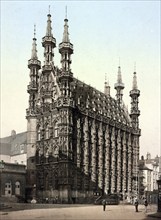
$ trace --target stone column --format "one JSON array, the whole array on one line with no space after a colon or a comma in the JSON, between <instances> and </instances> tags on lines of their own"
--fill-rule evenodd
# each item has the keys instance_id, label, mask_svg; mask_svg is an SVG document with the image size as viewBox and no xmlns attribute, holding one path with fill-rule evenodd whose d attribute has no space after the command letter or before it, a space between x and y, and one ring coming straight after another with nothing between
<instances>
[{"instance_id":1,"label":"stone column","mask_svg":"<svg viewBox=\"0 0 161 220\"><path fill-rule=\"evenodd\" d=\"M132 165L132 156L131 141L131 134L129 134L128 143L128 192L129 198L131 196L132 186L132 169L131 171Z\"/></svg>"},{"instance_id":2,"label":"stone column","mask_svg":"<svg viewBox=\"0 0 161 220\"><path fill-rule=\"evenodd\" d=\"M109 125L106 126L105 137L105 189L108 194L109 188L109 183L110 179L109 176L110 174L109 171L110 173L109 168L109 157L110 151L109 153L110 145L110 140L109 129Z\"/></svg>"},{"instance_id":3,"label":"stone column","mask_svg":"<svg viewBox=\"0 0 161 220\"><path fill-rule=\"evenodd\" d=\"M112 130L112 134L111 138L112 144L112 150L111 148L112 152L111 151L112 156L111 159L112 157L111 164L111 193L114 193L115 189L115 177L116 179L115 174L116 174L115 171L115 164L116 160L115 149L116 145L115 147L115 129L113 126Z\"/></svg>"},{"instance_id":4,"label":"stone column","mask_svg":"<svg viewBox=\"0 0 161 220\"><path fill-rule=\"evenodd\" d=\"M123 135L123 188L122 186L123 192L123 194L125 197L126 185L127 178L126 173L126 164L127 166L126 159L126 132L124 132Z\"/></svg>"},{"instance_id":5,"label":"stone column","mask_svg":"<svg viewBox=\"0 0 161 220\"><path fill-rule=\"evenodd\" d=\"M132 187L133 195L136 196L137 196L138 184L137 180L138 176L138 170L137 163L138 165L137 152L137 139L135 135L134 137L132 146L133 152L133 163L132 172L133 180Z\"/></svg>"},{"instance_id":6,"label":"stone column","mask_svg":"<svg viewBox=\"0 0 161 220\"><path fill-rule=\"evenodd\" d=\"M101 122L99 127L98 134L98 185L101 190L103 187L103 135L102 124Z\"/></svg>"},{"instance_id":7,"label":"stone column","mask_svg":"<svg viewBox=\"0 0 161 220\"><path fill-rule=\"evenodd\" d=\"M80 167L81 159L80 156L81 158L81 151L80 146L81 148L80 144L81 134L81 130L80 119L78 119L77 122L77 167L81 168Z\"/></svg>"},{"instance_id":8,"label":"stone column","mask_svg":"<svg viewBox=\"0 0 161 220\"><path fill-rule=\"evenodd\" d=\"M117 143L117 192L119 193L121 190L121 141L120 130L118 130Z\"/></svg>"},{"instance_id":9,"label":"stone column","mask_svg":"<svg viewBox=\"0 0 161 220\"><path fill-rule=\"evenodd\" d=\"M88 154L89 156L88 147L89 136L88 134L89 130L88 132L88 118L86 115L85 119L83 131L84 131L84 164L83 162L84 167L84 171L85 175L88 175L89 168L88 165L89 167Z\"/></svg>"},{"instance_id":10,"label":"stone column","mask_svg":"<svg viewBox=\"0 0 161 220\"><path fill-rule=\"evenodd\" d=\"M91 151L92 155L91 159L92 161L91 160L92 167L91 179L95 184L96 182L96 131L95 120L93 120L91 131L92 137L92 153Z\"/></svg>"}]
</instances>

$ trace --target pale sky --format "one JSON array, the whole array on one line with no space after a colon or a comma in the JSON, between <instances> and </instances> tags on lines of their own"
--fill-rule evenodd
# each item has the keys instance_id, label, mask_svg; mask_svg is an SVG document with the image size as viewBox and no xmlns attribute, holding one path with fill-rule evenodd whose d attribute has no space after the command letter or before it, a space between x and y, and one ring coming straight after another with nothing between
<instances>
[{"instance_id":1,"label":"pale sky","mask_svg":"<svg viewBox=\"0 0 161 220\"><path fill-rule=\"evenodd\" d=\"M139 103L139 107L141 114L139 118L141 131L140 144L140 155L144 155L149 151L153 157L161 154L160 135L160 36L160 1L97 1L5 1L1 0L1 137L9 136L13 128L18 133L27 130L26 110L28 107L28 99L27 86L29 83L29 71L27 63L31 56L32 42L34 27L36 23L36 32L38 56L42 64L44 60L43 55L42 38L46 33L47 17L49 5L52 18L53 35L56 39L57 43L54 60L56 65L60 68L60 55L58 52L58 45L62 40L66 5L68 9L67 15L69 22L69 29L70 39L74 46L74 53L72 56L72 71L75 77L103 92L104 86L105 72L107 75L111 88L111 96L115 97L114 83L116 83L117 77L117 71L120 57L120 62L122 74L122 79L125 86L123 98L130 112L130 101L129 92L132 87L132 81L134 69L134 64L136 61L136 67L138 86L140 92Z\"/></svg>"}]
</instances>

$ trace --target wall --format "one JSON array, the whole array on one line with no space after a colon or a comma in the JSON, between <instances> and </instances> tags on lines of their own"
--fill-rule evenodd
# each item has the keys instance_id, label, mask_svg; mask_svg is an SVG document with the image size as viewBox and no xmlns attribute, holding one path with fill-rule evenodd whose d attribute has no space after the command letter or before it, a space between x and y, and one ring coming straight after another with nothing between
<instances>
[{"instance_id":1,"label":"wall","mask_svg":"<svg viewBox=\"0 0 161 220\"><path fill-rule=\"evenodd\" d=\"M3 167L2 165L0 171L1 172L0 181L1 189L0 196L9 197L13 197L16 195L18 195L24 198L25 198L26 177L26 167L25 165L13 164L7 163L3 163Z\"/></svg>"}]
</instances>

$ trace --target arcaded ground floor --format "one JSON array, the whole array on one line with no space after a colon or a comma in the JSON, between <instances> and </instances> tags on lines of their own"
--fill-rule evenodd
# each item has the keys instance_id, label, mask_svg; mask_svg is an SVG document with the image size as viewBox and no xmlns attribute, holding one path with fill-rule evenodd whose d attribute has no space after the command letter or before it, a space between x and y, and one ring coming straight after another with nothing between
<instances>
[{"instance_id":1,"label":"arcaded ground floor","mask_svg":"<svg viewBox=\"0 0 161 220\"><path fill-rule=\"evenodd\" d=\"M149 205L148 209L146 214L143 205L139 205L139 212L135 212L135 207L132 205L110 205L106 206L106 210L104 212L102 205L76 205L44 204L9 204L12 208L0 210L0 220L32 220L36 219L43 220L105 220L103 219L110 220L154 220L158 219L148 215L155 213L157 209L156 205Z\"/></svg>"}]
</instances>

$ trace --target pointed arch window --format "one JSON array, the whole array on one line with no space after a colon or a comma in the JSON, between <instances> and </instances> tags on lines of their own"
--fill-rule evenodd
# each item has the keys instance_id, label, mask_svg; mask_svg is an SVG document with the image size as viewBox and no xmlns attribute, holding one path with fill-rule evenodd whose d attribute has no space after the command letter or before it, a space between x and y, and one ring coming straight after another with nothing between
<instances>
[{"instance_id":1,"label":"pointed arch window","mask_svg":"<svg viewBox=\"0 0 161 220\"><path fill-rule=\"evenodd\" d=\"M38 125L37 134L37 140L40 141L41 135L40 125L39 127Z\"/></svg>"},{"instance_id":2,"label":"pointed arch window","mask_svg":"<svg viewBox=\"0 0 161 220\"><path fill-rule=\"evenodd\" d=\"M54 128L54 137L58 137L58 122L56 122Z\"/></svg>"}]
</instances>

